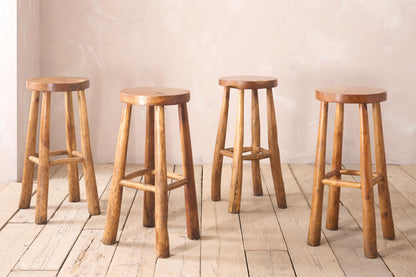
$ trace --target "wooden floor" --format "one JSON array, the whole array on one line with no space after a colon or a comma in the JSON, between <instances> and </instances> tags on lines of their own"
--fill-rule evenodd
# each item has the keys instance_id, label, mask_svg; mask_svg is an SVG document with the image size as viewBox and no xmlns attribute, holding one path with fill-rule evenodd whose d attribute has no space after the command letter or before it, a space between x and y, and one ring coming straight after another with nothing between
<instances>
[{"instance_id":1,"label":"wooden floor","mask_svg":"<svg viewBox=\"0 0 416 277\"><path fill-rule=\"evenodd\" d=\"M240 214L227 213L231 165L225 164L223 170L222 201L214 202L210 201L210 187L211 165L195 166L201 231L201 240L191 241L186 238L185 214L182 188L171 192L169 202L169 229L171 258L158 260L155 256L155 239L154 228L142 228L141 221L143 193L128 188L124 190L117 245L108 246L101 243L112 170L112 164L98 164L96 168L98 190L101 197L102 215L89 217L81 174L82 201L74 204L68 201L66 167L58 166L51 173L48 216L50 221L45 225L34 225L35 190L30 209L18 210L17 206L20 192L20 184L14 183L0 186L0 276L204 276L402 276L416 276L416 166L388 166L388 171L396 234L394 242L382 239L378 208L377 213L377 234L379 257L375 259L365 259L362 248L361 199L360 190L342 189L339 231L322 230L321 246L312 248L306 244L312 187L313 165L282 165L287 197L288 209L277 209L269 164L262 165L264 196L253 196L251 185L251 172L249 164L244 165L243 194ZM170 166L170 171L181 172L181 166ZM139 166L129 165L127 170L133 170Z\"/></svg>"}]
</instances>

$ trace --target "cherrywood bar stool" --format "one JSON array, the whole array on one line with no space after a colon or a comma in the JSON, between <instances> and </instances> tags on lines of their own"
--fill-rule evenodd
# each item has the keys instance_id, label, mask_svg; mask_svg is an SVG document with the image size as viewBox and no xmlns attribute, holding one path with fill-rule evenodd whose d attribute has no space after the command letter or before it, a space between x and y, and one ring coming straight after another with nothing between
<instances>
[{"instance_id":1,"label":"cherrywood bar stool","mask_svg":"<svg viewBox=\"0 0 416 277\"><path fill-rule=\"evenodd\" d=\"M261 180L259 159L270 158L270 162L276 197L279 209L287 207L281 168L277 136L277 130L272 88L277 86L277 79L272 77L252 76L235 76L233 77L225 77L219 79L219 84L225 88L223 98L213 160L211 184L211 199L214 201L219 201L221 197L220 192L223 156L233 158L231 186L230 190L229 209L229 213L238 213L240 209L242 182L242 166L243 160L252 160L252 171L253 189L254 195L259 196L263 194ZM239 90L239 100L235 136L234 147L224 149L225 145L227 124L230 92L230 88L235 88ZM268 137L269 151L260 146L260 123L259 112L258 89L267 89L267 113ZM244 89L250 89L252 93L251 115L252 147L243 147L244 127ZM243 155L243 153L251 151L251 154Z\"/></svg>"},{"instance_id":2,"label":"cherrywood bar stool","mask_svg":"<svg viewBox=\"0 0 416 277\"><path fill-rule=\"evenodd\" d=\"M321 101L320 119L316 155L311 213L307 243L312 246L316 246L320 244L323 197L323 185L329 185L329 193L327 213L326 228L332 230L338 229L338 222L340 195L340 187L361 188L363 213L363 240L365 257L370 258L377 257L376 233L373 186L378 183L379 202L383 234L384 238L393 240L395 236L386 169L386 165L380 103L388 98L385 90L376 88L354 87L346 88L324 88L316 90L316 99ZM360 118L360 170L341 169L342 161L342 147L344 112L344 103L350 103L359 104ZM332 164L332 171L325 173L326 138L327 126L328 102L336 103L336 107ZM376 173L372 173L371 155L367 104L372 103L374 126L376 169ZM341 174L361 176L361 182L355 182L341 180Z\"/></svg>"},{"instance_id":3,"label":"cherrywood bar stool","mask_svg":"<svg viewBox=\"0 0 416 277\"><path fill-rule=\"evenodd\" d=\"M190 91L181 89L145 87L123 89L120 93L120 98L123 103L123 108L117 146L113 176L107 213L103 240L103 244L115 244L119 220L123 187L129 187L144 191L144 201L143 226L148 227L156 227L156 253L158 257L164 258L169 257L169 241L167 225L168 213L168 191L184 186L187 228L188 239L200 239L199 228L192 153L188 117L186 104L190 98ZM125 175L126 158L132 105L146 106L145 168ZM173 173L167 172L166 161L165 120L164 105L178 105L183 163L183 176ZM144 174L144 183L137 182L131 180ZM174 179L173 183L167 185L167 178Z\"/></svg>"},{"instance_id":4,"label":"cherrywood bar stool","mask_svg":"<svg viewBox=\"0 0 416 277\"><path fill-rule=\"evenodd\" d=\"M47 210L49 178L49 167L55 165L64 164L68 164L69 201L74 202L80 201L79 182L77 163L82 162L83 166L89 214L96 215L100 214L100 210L93 160L90 145L89 129L85 96L85 89L89 87L89 79L85 78L71 77L46 77L44 78L35 78L27 80L26 85L28 89L32 90L32 94L29 117L22 183L22 188L19 207L23 209L29 208L32 194L34 167L34 163L38 164L38 177L35 221L38 225L47 223ZM49 151L49 137L51 92L65 92L66 136L66 142L67 146L66 150ZM81 145L82 153L78 152L76 148L72 95L72 91L77 91L78 97L81 135ZM40 130L39 153L35 153L36 149L36 138L39 98L42 91L42 103L40 125ZM63 158L54 160L50 160L50 156L58 156L67 154L67 158Z\"/></svg>"}]
</instances>

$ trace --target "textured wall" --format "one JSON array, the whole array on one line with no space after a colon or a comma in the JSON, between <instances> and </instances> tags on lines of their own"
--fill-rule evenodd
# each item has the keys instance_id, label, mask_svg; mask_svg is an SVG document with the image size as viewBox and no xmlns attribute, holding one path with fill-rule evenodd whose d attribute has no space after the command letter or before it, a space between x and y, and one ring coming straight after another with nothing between
<instances>
[{"instance_id":1,"label":"textured wall","mask_svg":"<svg viewBox=\"0 0 416 277\"><path fill-rule=\"evenodd\" d=\"M1 156L0 163L0 182L5 183L16 181L17 172L16 168L17 162L17 125L16 121L17 115L17 67L16 63L17 55L16 39L17 21L17 10L15 1L0 1L0 34L2 34L2 43L0 43L1 62L0 63L0 82L2 85L2 90L0 93L0 149Z\"/></svg>"},{"instance_id":2,"label":"textured wall","mask_svg":"<svg viewBox=\"0 0 416 277\"><path fill-rule=\"evenodd\" d=\"M153 85L189 88L192 92L189 110L195 163L210 162L212 158L222 92L216 81L220 76L242 74L270 75L278 77L279 85L275 92L281 156L284 162L305 163L314 161L319 104L314 98L314 89L318 87L355 85L383 87L389 91L388 101L382 105L388 163L416 163L416 111L414 107L416 83L416 3L411 0L334 1L234 0L227 1L153 0L127 0L121 1L99 0L41 0L41 75L80 75L90 77L92 85L87 94L94 157L96 162L113 162L121 109L118 91L124 87ZM344 154L346 162L358 162L359 134L358 107L346 107ZM143 162L144 128L144 109L136 108L130 138L129 161ZM168 110L168 158L170 162L180 162L177 110L173 107ZM64 146L63 98L53 95L54 109L52 147ZM230 110L228 142L233 143L236 97L232 96L233 105ZM264 123L262 129L262 145L267 144ZM265 102L263 97L260 104L263 110L261 116L265 121ZM247 108L246 131L249 130L249 113ZM248 97L245 102L248 109L250 101ZM246 142L250 142L250 135L246 134Z\"/></svg>"},{"instance_id":3,"label":"textured wall","mask_svg":"<svg viewBox=\"0 0 416 277\"><path fill-rule=\"evenodd\" d=\"M26 141L28 117L30 105L31 93L26 88L25 81L32 77L40 75L40 7L39 0L33 0L29 1L25 0L18 0L17 3L18 14L17 27L17 85L17 107L18 111L17 116L17 153L18 157L17 162L17 179L21 179L23 168L23 161Z\"/></svg>"}]
</instances>

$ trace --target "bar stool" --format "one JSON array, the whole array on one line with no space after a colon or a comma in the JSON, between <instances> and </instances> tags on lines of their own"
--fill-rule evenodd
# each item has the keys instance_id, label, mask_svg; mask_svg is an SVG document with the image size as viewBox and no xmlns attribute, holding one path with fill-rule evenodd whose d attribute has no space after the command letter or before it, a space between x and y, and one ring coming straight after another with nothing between
<instances>
[{"instance_id":1,"label":"bar stool","mask_svg":"<svg viewBox=\"0 0 416 277\"><path fill-rule=\"evenodd\" d=\"M184 185L187 229L188 239L200 239L196 195L191 144L187 108L186 104L190 99L190 91L181 89L167 88L144 87L123 89L120 93L120 98L123 103L123 108L117 146L114 168L107 213L103 240L103 244L115 244L119 220L123 187L129 187L144 191L143 226L148 227L156 227L156 253L158 257L164 258L169 257L169 241L167 225L168 213L168 191ZM145 168L126 174L125 172L127 149L132 105L146 106ZM164 105L178 105L183 163L183 175L167 172L166 163L165 118ZM137 182L131 180L144 174L144 183ZM167 178L174 179L173 183L167 185Z\"/></svg>"},{"instance_id":2,"label":"bar stool","mask_svg":"<svg viewBox=\"0 0 416 277\"><path fill-rule=\"evenodd\" d=\"M85 89L89 87L89 79L85 78L71 77L46 77L44 78L35 78L27 80L26 85L32 92L25 152L21 194L19 208L25 209L30 207L33 183L34 163L38 164L38 174L37 195L35 217L36 224L45 224L47 220L48 188L49 184L49 167L55 165L64 164L68 164L69 201L74 202L80 201L79 183L77 163L82 162L84 174L89 214L96 215L100 214L100 210L93 160L90 145L89 129L85 96ZM50 151L49 146L50 108L51 92L65 92L66 136L66 142L67 146L66 150L62 150ZM81 145L82 153L79 153L76 149L72 95L72 91L77 91L78 97L81 135ZM42 103L40 124L39 153L35 153L36 149L36 138L39 100L40 92L42 92ZM55 160L50 160L50 156L58 156L67 154L67 158L63 158Z\"/></svg>"},{"instance_id":3,"label":"bar stool","mask_svg":"<svg viewBox=\"0 0 416 277\"><path fill-rule=\"evenodd\" d=\"M272 77L254 76L235 76L233 77L225 77L219 79L219 84L224 87L224 92L216 141L212 168L211 187L211 199L218 202L221 198L220 191L223 156L233 158L229 205L228 209L230 213L238 213L240 209L242 182L242 166L243 160L252 160L252 171L253 189L254 195L259 196L263 194L261 182L260 167L259 159L270 158L270 162L276 197L279 208L287 208L284 186L281 169L280 158L277 135L277 130L272 88L277 86L277 79ZM235 136L234 147L230 148L224 148L225 144L229 104L230 88L234 88L239 90L239 100ZM267 89L267 113L268 139L269 151L260 146L260 124L258 94L258 89ZM252 93L251 115L252 147L243 147L244 127L244 89L251 89ZM251 152L251 154L243 155L246 152Z\"/></svg>"},{"instance_id":4,"label":"bar stool","mask_svg":"<svg viewBox=\"0 0 416 277\"><path fill-rule=\"evenodd\" d=\"M340 187L361 188L363 213L363 233L364 253L367 258L377 258L376 232L373 185L378 184L379 201L382 229L384 238L392 240L395 236L388 186L380 102L387 100L387 93L384 89L359 87L348 87L346 88L324 88L316 90L316 97L321 103L320 116L312 198L311 213L307 243L312 246L320 245L323 193L323 185L329 185L329 193L327 213L326 228L332 230L338 229L338 223L340 192ZM342 161L342 147L344 112L344 103L359 104L360 118L360 170L341 169ZM336 103L336 107L332 164L332 170L325 174L326 137L327 129L328 102ZM367 104L372 104L374 125L376 168L376 173L372 173L371 155ZM341 180L341 174L361 176L361 182L355 182Z\"/></svg>"}]
</instances>

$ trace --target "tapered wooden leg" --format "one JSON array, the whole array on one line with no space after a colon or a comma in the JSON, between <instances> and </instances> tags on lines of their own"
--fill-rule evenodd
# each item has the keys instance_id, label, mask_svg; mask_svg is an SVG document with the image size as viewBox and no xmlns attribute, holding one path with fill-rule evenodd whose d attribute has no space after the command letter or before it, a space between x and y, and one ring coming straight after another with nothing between
<instances>
[{"instance_id":1,"label":"tapered wooden leg","mask_svg":"<svg viewBox=\"0 0 416 277\"><path fill-rule=\"evenodd\" d=\"M167 225L168 215L168 201L167 180L166 157L165 131L164 106L156 106L155 112L156 130L156 138L155 179L155 207L156 213L155 217L156 233L156 253L158 257L163 258L169 257L169 241Z\"/></svg>"},{"instance_id":2,"label":"tapered wooden leg","mask_svg":"<svg viewBox=\"0 0 416 277\"><path fill-rule=\"evenodd\" d=\"M334 140L332 162L332 170L334 170L338 173L332 178L337 179L341 178L340 170L342 165L342 152L343 130L344 108L344 103L337 103L336 106L335 124L334 133ZM328 204L327 211L326 224L326 228L330 230L337 230L338 228L339 209L340 195L341 188L336 186L329 186Z\"/></svg>"},{"instance_id":3,"label":"tapered wooden leg","mask_svg":"<svg viewBox=\"0 0 416 277\"><path fill-rule=\"evenodd\" d=\"M240 210L241 197L242 183L242 165L243 161L242 156L243 151L244 129L244 90L240 88L239 95L239 101L237 113L235 136L234 148L232 168L232 175L230 191L229 210L230 213L238 213Z\"/></svg>"},{"instance_id":4,"label":"tapered wooden leg","mask_svg":"<svg viewBox=\"0 0 416 277\"><path fill-rule=\"evenodd\" d=\"M151 171L155 169L154 155L155 151L154 146L154 106L147 106L146 111L146 127L145 150L145 167ZM143 226L148 227L155 227L155 196L154 192L144 191L143 214ZM155 180L154 175L150 173L144 176L144 183L155 185Z\"/></svg>"},{"instance_id":5,"label":"tapered wooden leg","mask_svg":"<svg viewBox=\"0 0 416 277\"><path fill-rule=\"evenodd\" d=\"M313 186L312 201L311 208L311 212L308 235L307 241L308 245L315 246L320 245L321 227L322 217L323 195L323 187L322 180L324 176L325 172L326 139L327 133L327 126L328 104L327 102L321 102L320 116L318 134L316 156L314 175Z\"/></svg>"},{"instance_id":6,"label":"tapered wooden leg","mask_svg":"<svg viewBox=\"0 0 416 277\"><path fill-rule=\"evenodd\" d=\"M49 136L50 114L50 102L51 92L43 92L41 113L40 134L39 154L38 177L37 196L35 214L35 220L36 224L45 224L47 221L47 210L48 196L49 174Z\"/></svg>"},{"instance_id":7,"label":"tapered wooden leg","mask_svg":"<svg viewBox=\"0 0 416 277\"><path fill-rule=\"evenodd\" d=\"M360 104L360 142L361 186L362 197L363 215L363 233L364 253L366 258L373 258L377 257L376 230L375 221L374 198L372 179L371 151L370 146L369 126L368 119L367 104Z\"/></svg>"},{"instance_id":8,"label":"tapered wooden leg","mask_svg":"<svg viewBox=\"0 0 416 277\"><path fill-rule=\"evenodd\" d=\"M378 184L379 203L380 209L381 220L383 233L384 238L389 239L394 239L395 235L392 212L389 192L388 185L386 163L384 143L382 122L381 113L380 103L374 103L373 106L374 134L375 138L375 148L376 168L377 174L378 174L384 177Z\"/></svg>"},{"instance_id":9,"label":"tapered wooden leg","mask_svg":"<svg viewBox=\"0 0 416 277\"><path fill-rule=\"evenodd\" d=\"M107 212L103 239L103 243L108 245L116 242L117 231L119 222L120 212L122 197L123 187L119 184L120 180L124 177L125 173L126 160L128 143L131 113L132 104L124 104L123 108L120 126L118 136L117 148L116 150L114 167Z\"/></svg>"},{"instance_id":10,"label":"tapered wooden leg","mask_svg":"<svg viewBox=\"0 0 416 277\"><path fill-rule=\"evenodd\" d=\"M68 155L68 157L72 157L72 151L76 149L76 141L74 123L73 105L72 96L72 92L68 91L70 92L65 92L65 103L66 125L66 140ZM76 202L80 201L79 181L78 168L76 163L68 163L68 175L69 197L69 202Z\"/></svg>"},{"instance_id":11,"label":"tapered wooden leg","mask_svg":"<svg viewBox=\"0 0 416 277\"><path fill-rule=\"evenodd\" d=\"M184 188L185 196L186 217L187 225L187 234L189 239L200 239L197 199L196 195L195 186L194 170L192 153L191 140L189 126L189 121L186 103L183 104L178 105L181 139L182 154L183 166L183 172L184 176L188 181Z\"/></svg>"},{"instance_id":12,"label":"tapered wooden leg","mask_svg":"<svg viewBox=\"0 0 416 277\"><path fill-rule=\"evenodd\" d=\"M258 93L257 89L252 89L252 97L251 118L252 140L252 154L260 152L260 121L259 110ZM254 195L259 196L263 195L261 180L260 167L260 160L252 160L252 175L253 191Z\"/></svg>"},{"instance_id":13,"label":"tapered wooden leg","mask_svg":"<svg viewBox=\"0 0 416 277\"><path fill-rule=\"evenodd\" d=\"M100 210L94 167L90 144L90 140L88 120L87 110L86 106L85 93L82 89L78 93L79 111L81 135L81 140L82 154L84 159L83 164L84 177L85 181L88 206L89 213L92 215L96 215L100 214Z\"/></svg>"},{"instance_id":14,"label":"tapered wooden leg","mask_svg":"<svg viewBox=\"0 0 416 277\"><path fill-rule=\"evenodd\" d=\"M279 148L278 146L277 127L272 89L268 87L267 92L267 102L268 134L268 139L269 149L271 153L270 162L275 191L277 202L279 208L286 208L287 206L284 186L281 168Z\"/></svg>"},{"instance_id":15,"label":"tapered wooden leg","mask_svg":"<svg viewBox=\"0 0 416 277\"><path fill-rule=\"evenodd\" d=\"M34 164L29 160L29 156L35 154L36 148L36 140L37 124L39 101L39 91L33 91L32 94L29 115L29 120L27 133L25 154L24 159L24 164L23 173L21 194L20 198L19 207L25 209L30 207L30 203L32 195L34 168Z\"/></svg>"},{"instance_id":16,"label":"tapered wooden leg","mask_svg":"<svg viewBox=\"0 0 416 277\"><path fill-rule=\"evenodd\" d=\"M214 201L219 201L221 198L221 177L223 160L223 156L220 152L220 150L224 149L226 137L227 122L228 118L229 98L230 88L225 86L224 90L224 94L221 109L216 141L213 160L211 182L211 199Z\"/></svg>"}]
</instances>

